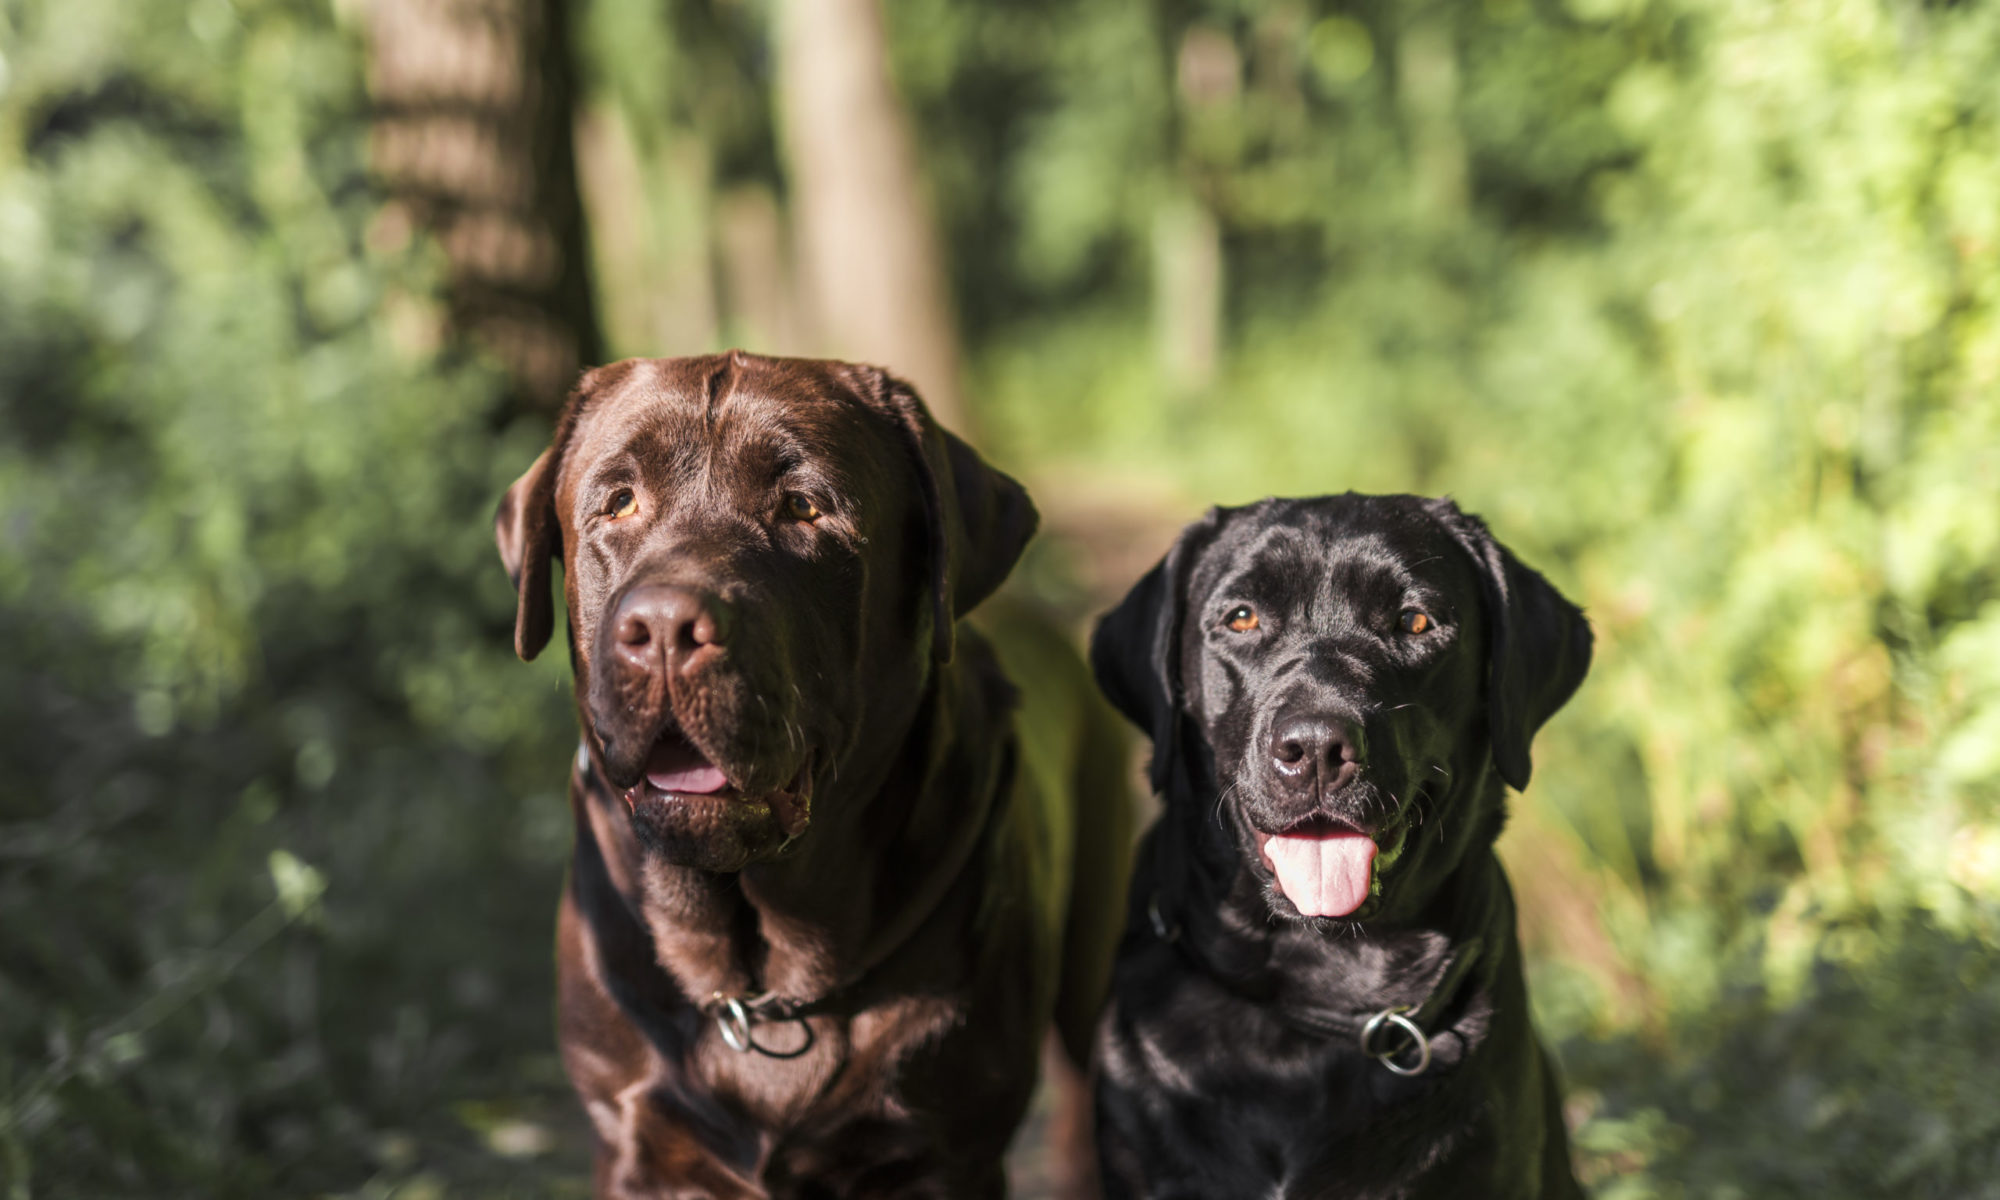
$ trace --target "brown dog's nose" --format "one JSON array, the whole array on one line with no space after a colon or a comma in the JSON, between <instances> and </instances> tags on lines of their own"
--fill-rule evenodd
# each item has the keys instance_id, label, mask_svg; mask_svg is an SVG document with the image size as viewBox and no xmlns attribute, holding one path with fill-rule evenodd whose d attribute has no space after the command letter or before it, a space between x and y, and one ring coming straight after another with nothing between
<instances>
[{"instance_id":1,"label":"brown dog's nose","mask_svg":"<svg viewBox=\"0 0 2000 1200\"><path fill-rule=\"evenodd\" d=\"M633 668L648 672L662 667L682 673L720 652L731 632L734 617L729 605L719 597L684 587L648 584L629 591L617 605L612 622L614 651Z\"/></svg>"},{"instance_id":2,"label":"brown dog's nose","mask_svg":"<svg viewBox=\"0 0 2000 1200\"><path fill-rule=\"evenodd\" d=\"M1330 790L1343 786L1356 775L1365 756L1365 739L1358 724L1319 713L1305 713L1281 719L1273 730L1271 748L1273 765L1282 780L1308 785L1316 782L1321 789Z\"/></svg>"}]
</instances>

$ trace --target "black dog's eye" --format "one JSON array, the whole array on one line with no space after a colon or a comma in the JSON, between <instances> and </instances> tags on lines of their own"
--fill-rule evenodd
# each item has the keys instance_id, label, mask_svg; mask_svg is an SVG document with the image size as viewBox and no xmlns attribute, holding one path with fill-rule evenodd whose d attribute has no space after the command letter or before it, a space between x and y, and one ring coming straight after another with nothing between
<instances>
[{"instance_id":1,"label":"black dog's eye","mask_svg":"<svg viewBox=\"0 0 2000 1200\"><path fill-rule=\"evenodd\" d=\"M1417 609L1411 608L1402 610L1399 620L1399 627L1405 634L1422 634L1431 628L1434 623L1428 615Z\"/></svg>"},{"instance_id":2,"label":"black dog's eye","mask_svg":"<svg viewBox=\"0 0 2000 1200\"><path fill-rule=\"evenodd\" d=\"M621 488L611 494L604 511L612 518L617 519L632 515L637 509L636 494L629 488Z\"/></svg>"},{"instance_id":3,"label":"black dog's eye","mask_svg":"<svg viewBox=\"0 0 2000 1200\"><path fill-rule=\"evenodd\" d=\"M1259 623L1258 613L1248 605L1239 605L1227 614L1225 621L1228 628L1236 632L1246 632L1256 629Z\"/></svg>"},{"instance_id":4,"label":"black dog's eye","mask_svg":"<svg viewBox=\"0 0 2000 1200\"><path fill-rule=\"evenodd\" d=\"M785 516L793 520L804 522L814 522L821 516L822 512L810 498L802 494L794 492L785 495L781 504Z\"/></svg>"}]
</instances>

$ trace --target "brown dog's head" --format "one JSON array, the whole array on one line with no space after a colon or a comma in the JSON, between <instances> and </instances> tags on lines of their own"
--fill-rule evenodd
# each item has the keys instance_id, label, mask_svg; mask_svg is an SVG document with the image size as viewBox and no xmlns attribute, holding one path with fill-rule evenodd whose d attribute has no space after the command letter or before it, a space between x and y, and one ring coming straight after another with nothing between
<instances>
[{"instance_id":1,"label":"brown dog's head","mask_svg":"<svg viewBox=\"0 0 2000 1200\"><path fill-rule=\"evenodd\" d=\"M578 704L588 747L605 779L624 793L642 844L681 865L728 871L775 856L806 831L817 786L866 787L878 780L906 735L933 667L952 657L954 620L992 592L1010 570L1036 525L1025 490L936 425L909 385L869 366L735 354L621 362L585 373L560 416L551 446L507 492L496 518L496 541L518 592L516 651L533 659L553 632L549 563L562 558Z\"/></svg>"}]
</instances>

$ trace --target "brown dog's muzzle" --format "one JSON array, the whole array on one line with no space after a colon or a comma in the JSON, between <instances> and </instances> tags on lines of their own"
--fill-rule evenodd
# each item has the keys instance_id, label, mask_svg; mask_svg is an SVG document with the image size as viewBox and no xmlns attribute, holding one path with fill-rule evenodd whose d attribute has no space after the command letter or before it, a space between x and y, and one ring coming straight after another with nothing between
<instances>
[{"instance_id":1,"label":"brown dog's muzzle","mask_svg":"<svg viewBox=\"0 0 2000 1200\"><path fill-rule=\"evenodd\" d=\"M715 591L682 583L638 582L613 600L597 639L589 707L608 776L622 788L641 782L661 741L691 742L711 758L740 758L741 747L727 733L742 734L741 714L734 711L744 681L737 677L745 664L731 661L729 642L740 621L735 605ZM738 771L756 774L756 764L738 761Z\"/></svg>"},{"instance_id":2,"label":"brown dog's muzzle","mask_svg":"<svg viewBox=\"0 0 2000 1200\"><path fill-rule=\"evenodd\" d=\"M632 811L642 839L666 852L672 862L728 870L778 849L804 829L810 807L810 748L764 727L771 720L783 721L783 710L757 698L775 689L758 687L746 673L754 664L739 660L733 644L745 624L739 606L720 592L685 583L642 581L613 599L596 641L588 706L605 773Z\"/></svg>"},{"instance_id":3,"label":"brown dog's muzzle","mask_svg":"<svg viewBox=\"0 0 2000 1200\"><path fill-rule=\"evenodd\" d=\"M628 592L617 605L610 622L611 648L621 670L667 683L675 676L691 676L721 657L736 620L733 608L720 597L684 587L645 584Z\"/></svg>"}]
</instances>

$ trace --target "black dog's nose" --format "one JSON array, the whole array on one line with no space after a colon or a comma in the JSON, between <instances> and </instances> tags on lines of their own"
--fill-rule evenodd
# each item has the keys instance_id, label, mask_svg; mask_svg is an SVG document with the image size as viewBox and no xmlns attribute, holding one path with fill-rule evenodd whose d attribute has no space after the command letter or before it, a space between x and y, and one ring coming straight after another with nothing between
<instances>
[{"instance_id":1,"label":"black dog's nose","mask_svg":"<svg viewBox=\"0 0 2000 1200\"><path fill-rule=\"evenodd\" d=\"M1281 778L1306 783L1316 781L1320 787L1329 790L1343 786L1357 773L1366 753L1365 741L1360 725L1319 713L1305 713L1281 719L1273 730L1271 748L1273 765Z\"/></svg>"},{"instance_id":2,"label":"black dog's nose","mask_svg":"<svg viewBox=\"0 0 2000 1200\"><path fill-rule=\"evenodd\" d=\"M634 588L621 599L612 617L613 645L616 653L633 668L650 672L660 666L682 673L720 652L730 636L734 614L722 598L684 587L649 585Z\"/></svg>"}]
</instances>

